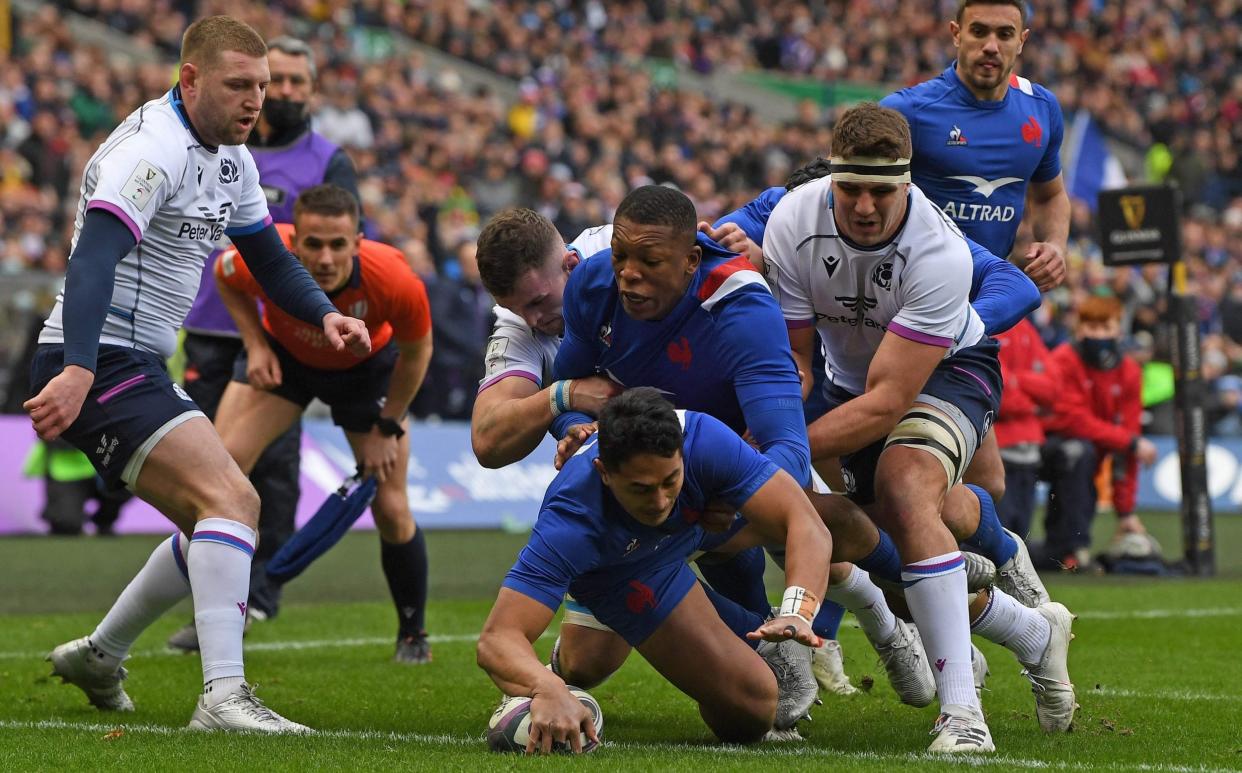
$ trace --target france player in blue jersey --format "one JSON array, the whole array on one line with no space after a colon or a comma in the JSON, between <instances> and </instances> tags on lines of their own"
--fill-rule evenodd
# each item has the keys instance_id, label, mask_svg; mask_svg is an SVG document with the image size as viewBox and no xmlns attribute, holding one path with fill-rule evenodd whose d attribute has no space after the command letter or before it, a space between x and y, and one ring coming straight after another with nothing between
<instances>
[{"instance_id":1,"label":"france player in blue jersey","mask_svg":"<svg viewBox=\"0 0 1242 773\"><path fill-rule=\"evenodd\" d=\"M809 483L810 466L798 373L788 346L773 333L784 325L779 310L761 275L745 260L694 231L696 219L693 205L683 193L660 186L644 186L630 193L617 209L612 247L582 264L569 276L564 299L565 336L553 368L556 380L604 373L623 386L655 386L679 407L711 414L739 433L749 430L762 451L803 485ZM566 410L554 419L551 432L562 438L571 427L590 425L590 416Z\"/></svg>"},{"instance_id":2,"label":"france player in blue jersey","mask_svg":"<svg viewBox=\"0 0 1242 773\"><path fill-rule=\"evenodd\" d=\"M1062 111L1052 92L1014 73L1015 63L1028 37L1025 0L960 0L956 17L949 25L957 55L956 61L936 78L887 96L880 104L900 111L910 124L913 140L912 179L965 233L1000 257L1009 257L1027 201L1034 242L1023 256L1015 256L1042 291L1062 282L1071 206L1062 179L1059 156L1063 133Z\"/></svg>"},{"instance_id":3,"label":"france player in blue jersey","mask_svg":"<svg viewBox=\"0 0 1242 773\"><path fill-rule=\"evenodd\" d=\"M544 667L531 645L546 629L567 590L643 655L663 676L696 701L707 725L722 741L748 743L762 739L780 716L776 681L761 656L780 647L817 644L809 623L825 587L833 541L797 482L715 418L694 412L678 412L653 388L635 388L610 401L601 414L597 437L566 462L549 488L530 539L506 577L478 642L478 663L507 695L532 697L530 750L547 750L558 741L580 750L579 732L593 735L591 716L570 694L562 677ZM710 599L685 561L692 553L722 542L785 544L788 586L779 613L765 624L758 616L719 598ZM699 522L703 509L713 500L726 501L744 515L723 536L706 532ZM746 640L761 641L758 655L736 633L745 631Z\"/></svg>"}]
</instances>

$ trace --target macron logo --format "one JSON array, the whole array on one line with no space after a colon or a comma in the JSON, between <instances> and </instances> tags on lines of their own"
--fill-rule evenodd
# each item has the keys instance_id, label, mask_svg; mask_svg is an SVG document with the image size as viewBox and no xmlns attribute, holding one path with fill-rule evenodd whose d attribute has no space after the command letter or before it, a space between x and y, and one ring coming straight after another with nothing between
<instances>
[{"instance_id":1,"label":"macron logo","mask_svg":"<svg viewBox=\"0 0 1242 773\"><path fill-rule=\"evenodd\" d=\"M961 176L951 176L947 179L959 180L971 184L974 188L974 192L988 198L997 190L1007 185L1017 182L1021 182L1023 178L1015 177L1005 177L994 180L988 180L984 178L975 176L963 175Z\"/></svg>"}]
</instances>

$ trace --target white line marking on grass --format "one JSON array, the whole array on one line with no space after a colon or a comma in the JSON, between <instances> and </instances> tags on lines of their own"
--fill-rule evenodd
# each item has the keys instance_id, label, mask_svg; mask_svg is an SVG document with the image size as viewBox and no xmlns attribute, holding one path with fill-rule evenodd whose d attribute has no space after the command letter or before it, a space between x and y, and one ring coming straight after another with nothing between
<instances>
[{"instance_id":1,"label":"white line marking on grass","mask_svg":"<svg viewBox=\"0 0 1242 773\"><path fill-rule=\"evenodd\" d=\"M1117 763L1108 765L1016 758L1003 756L955 757L951 759L925 753L842 752L826 748L791 744L770 744L758 747L746 747L710 744L642 743L605 741L605 750L641 752L696 753L716 755L725 754L741 757L768 758L794 757L910 764L927 763L955 764L978 768L1053 770L1135 770L1158 773L1242 773L1236 769L1177 765L1134 763ZM329 738L370 741L388 741L459 747L476 747L481 751L486 747L483 735L426 734L343 729L339 730L320 730L302 739ZM0 730L59 730L105 734L121 729L126 733L142 733L171 736L192 732L186 728L145 724L105 723L77 723L60 720L25 721L0 720Z\"/></svg>"},{"instance_id":2,"label":"white line marking on grass","mask_svg":"<svg viewBox=\"0 0 1242 773\"><path fill-rule=\"evenodd\" d=\"M1188 690L1133 690L1121 688L1102 687L1098 689L1093 689L1078 693L1079 695L1109 697L1212 702L1237 702L1242 701L1242 695L1236 694L1225 694L1201 692Z\"/></svg>"},{"instance_id":3,"label":"white line marking on grass","mask_svg":"<svg viewBox=\"0 0 1242 773\"><path fill-rule=\"evenodd\" d=\"M1237 616L1242 615L1242 607L1220 607L1218 608L1180 609L1120 610L1088 610L1077 613L1079 618L1097 620L1150 619L1177 618L1204 618Z\"/></svg>"},{"instance_id":4,"label":"white line marking on grass","mask_svg":"<svg viewBox=\"0 0 1242 773\"><path fill-rule=\"evenodd\" d=\"M1242 607L1218 607L1214 608L1132 610L1087 610L1076 613L1083 620L1139 620L1173 618L1206 618L1242 616ZM267 641L246 642L245 647L246 651L290 651L341 647L345 648L389 644L394 639L382 637L362 637L356 638ZM471 634L433 635L428 638L433 643L456 643L477 641L479 633ZM46 656L48 651L0 651L0 660L42 658ZM134 656L144 657L159 656L177 656L185 653L167 648L149 648L133 652ZM556 636L552 631L540 638Z\"/></svg>"},{"instance_id":5,"label":"white line marking on grass","mask_svg":"<svg viewBox=\"0 0 1242 773\"><path fill-rule=\"evenodd\" d=\"M272 652L332 648L345 648L395 644L395 639L390 637L361 637L354 638L244 642L245 652ZM431 643L474 643L479 639L479 633L469 634L433 635L427 637ZM135 657L176 657L191 654L165 647L142 649L131 654ZM44 659L50 649L43 651L0 651L0 659ZM541 639L555 637L555 631L542 634Z\"/></svg>"}]
</instances>

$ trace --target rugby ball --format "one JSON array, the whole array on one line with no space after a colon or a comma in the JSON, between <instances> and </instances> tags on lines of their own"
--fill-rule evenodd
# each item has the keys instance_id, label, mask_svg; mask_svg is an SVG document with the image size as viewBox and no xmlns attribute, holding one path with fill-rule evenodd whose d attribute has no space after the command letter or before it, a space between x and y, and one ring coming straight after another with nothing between
<instances>
[{"instance_id":1,"label":"rugby ball","mask_svg":"<svg viewBox=\"0 0 1242 773\"><path fill-rule=\"evenodd\" d=\"M489 721L487 736L488 747L495 752L524 752L529 739L531 698L506 696L494 712ZM570 692L592 713L597 737L603 740L603 720L602 711L598 703L589 693L584 690L570 686ZM598 744L589 740L584 733L581 738L584 753L596 749ZM567 744L559 743L554 746L556 751L569 753L571 749Z\"/></svg>"}]
</instances>

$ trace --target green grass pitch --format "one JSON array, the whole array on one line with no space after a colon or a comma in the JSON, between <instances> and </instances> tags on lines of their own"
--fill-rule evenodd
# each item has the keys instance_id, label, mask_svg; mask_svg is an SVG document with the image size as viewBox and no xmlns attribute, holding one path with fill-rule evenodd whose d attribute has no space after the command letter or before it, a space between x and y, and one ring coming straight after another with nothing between
<instances>
[{"instance_id":1,"label":"green grass pitch","mask_svg":"<svg viewBox=\"0 0 1242 773\"><path fill-rule=\"evenodd\" d=\"M247 675L272 707L321 731L311 738L182 733L200 685L198 658L167 653L162 641L189 618L189 604L178 607L138 640L126 685L138 708L132 715L107 715L92 709L78 690L51 679L43 656L53 645L88 632L158 540L154 537L75 539L22 538L0 543L0 771L61 770L395 770L554 769L665 770L822 769L841 770L947 769L966 761L939 762L923 755L935 710L900 706L859 631L847 622L841 634L848 672L857 685L873 677L872 689L848 698L828 696L803 731L805 743L739 748L714 745L691 703L635 656L616 677L592 691L604 709L606 747L585 758L526 759L488 753L481 735L500 694L474 663L473 643L499 581L524 538L500 533L429 532L433 599L429 614L435 660L429 666L411 667L390 663L396 616L387 600L374 534L353 534L286 590L286 605L278 619L255 625L246 641ZM999 752L970 766L999 770L1242 770L1242 554L1242 519L1220 518L1221 578L1210 581L1051 577L1051 593L1079 614L1070 662L1081 705L1072 734L1050 737L1038 731L1029 687L1009 652L981 642L993 672L983 700ZM1173 517L1149 519L1168 550L1178 545ZM769 590L780 588L780 575L770 575ZM537 645L546 656L551 637Z\"/></svg>"}]
</instances>

